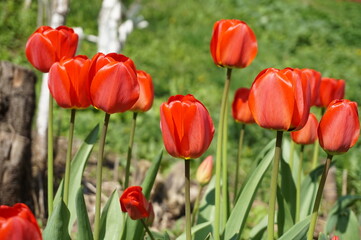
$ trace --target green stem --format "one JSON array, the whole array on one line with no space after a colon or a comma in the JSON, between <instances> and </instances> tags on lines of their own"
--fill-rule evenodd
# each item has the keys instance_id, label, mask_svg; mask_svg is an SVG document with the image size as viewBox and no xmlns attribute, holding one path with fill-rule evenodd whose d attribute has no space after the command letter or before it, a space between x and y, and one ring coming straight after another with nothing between
<instances>
[{"instance_id":1,"label":"green stem","mask_svg":"<svg viewBox=\"0 0 361 240\"><path fill-rule=\"evenodd\" d=\"M53 98L50 93L49 95L48 124L48 157L47 161L48 173L48 215L51 216L53 209L53 196L54 198L53 191L54 187L53 186L54 166L53 155Z\"/></svg>"},{"instance_id":2,"label":"green stem","mask_svg":"<svg viewBox=\"0 0 361 240\"><path fill-rule=\"evenodd\" d=\"M128 147L127 160L126 165L126 169L124 185L124 189L126 189L129 185L130 166L131 165L132 151L133 147L134 139L136 124L137 112L134 112L133 114L133 118L131 130L129 142Z\"/></svg>"},{"instance_id":3,"label":"green stem","mask_svg":"<svg viewBox=\"0 0 361 240\"><path fill-rule=\"evenodd\" d=\"M99 240L100 226L100 214L101 202L102 180L102 167L104 151L105 142L108 125L110 116L110 114L106 113L105 112L105 116L101 134L99 145L99 149L97 162L96 175L96 204L95 213L94 234L94 240Z\"/></svg>"},{"instance_id":4,"label":"green stem","mask_svg":"<svg viewBox=\"0 0 361 240\"><path fill-rule=\"evenodd\" d=\"M228 118L228 105L226 101L226 113L224 117L224 122L223 131L222 138L223 136L222 142L223 146L222 147L222 195L222 208L223 212L222 213L222 217L221 232L223 232L223 229L226 224L229 214L230 209L229 208L229 202L228 171L228 159L227 154L228 134L228 126L227 122Z\"/></svg>"},{"instance_id":5,"label":"green stem","mask_svg":"<svg viewBox=\"0 0 361 240\"><path fill-rule=\"evenodd\" d=\"M190 159L186 159L184 160L185 164L185 209L186 227L186 240L191 240L191 218L190 199Z\"/></svg>"},{"instance_id":6,"label":"green stem","mask_svg":"<svg viewBox=\"0 0 361 240\"><path fill-rule=\"evenodd\" d=\"M331 163L333 156L333 155L328 154L320 182L317 193L316 198L313 209L310 225L310 227L307 234L307 240L312 240L318 216L318 212L322 197L323 190Z\"/></svg>"},{"instance_id":7,"label":"green stem","mask_svg":"<svg viewBox=\"0 0 361 240\"><path fill-rule=\"evenodd\" d=\"M314 144L314 148L312 162L312 170L314 170L317 166L318 160L319 146L319 142L316 140Z\"/></svg>"},{"instance_id":8,"label":"green stem","mask_svg":"<svg viewBox=\"0 0 361 240\"><path fill-rule=\"evenodd\" d=\"M238 194L238 184L239 178L238 180L239 172L239 166L241 161L241 157L243 148L244 135L245 131L245 125L246 124L242 123L240 133L239 142L237 158L236 165L236 170L234 186L234 204L236 203Z\"/></svg>"},{"instance_id":9,"label":"green stem","mask_svg":"<svg viewBox=\"0 0 361 240\"><path fill-rule=\"evenodd\" d=\"M154 236L153 235L149 229L147 225L144 221L144 219L140 219L141 222L144 228L148 235L151 239L151 240L155 240Z\"/></svg>"},{"instance_id":10,"label":"green stem","mask_svg":"<svg viewBox=\"0 0 361 240\"><path fill-rule=\"evenodd\" d=\"M214 232L214 236L213 236L215 240L220 240L220 205L221 187L220 182L221 184L221 177L222 149L222 145L224 122L224 117L226 113L226 106L230 84L231 75L232 69L228 68L227 71L227 75L225 83L223 92L221 105L219 122L218 129L216 157L216 172L215 195L215 215Z\"/></svg>"},{"instance_id":11,"label":"green stem","mask_svg":"<svg viewBox=\"0 0 361 240\"><path fill-rule=\"evenodd\" d=\"M199 209L199 205L203 189L205 188L203 187L205 186L201 185L195 202L192 214L192 227L196 222L197 214Z\"/></svg>"},{"instance_id":12,"label":"green stem","mask_svg":"<svg viewBox=\"0 0 361 240\"><path fill-rule=\"evenodd\" d=\"M275 149L275 153L273 162L273 166L271 178L271 184L270 188L271 194L269 202L269 210L268 219L267 234L268 232L267 240L273 240L274 238L274 229L275 211L276 203L277 185L277 181L279 168L279 164L281 156L282 150L281 148L282 144L283 131L277 131L276 145Z\"/></svg>"},{"instance_id":13,"label":"green stem","mask_svg":"<svg viewBox=\"0 0 361 240\"><path fill-rule=\"evenodd\" d=\"M68 144L66 158L65 174L64 183L64 191L63 200L66 206L67 205L68 205L69 188L70 176L71 163L72 147L73 140L74 126L76 110L75 109L71 109L71 113L70 120L68 138Z\"/></svg>"},{"instance_id":14,"label":"green stem","mask_svg":"<svg viewBox=\"0 0 361 240\"><path fill-rule=\"evenodd\" d=\"M299 222L300 218L300 214L301 196L301 178L303 166L303 162L304 150L305 145L301 145L300 155L298 171L297 176L296 196L296 216L295 223Z\"/></svg>"},{"instance_id":15,"label":"green stem","mask_svg":"<svg viewBox=\"0 0 361 240\"><path fill-rule=\"evenodd\" d=\"M293 173L294 157L295 142L291 140L289 160L289 164L291 172L292 173Z\"/></svg>"}]
</instances>

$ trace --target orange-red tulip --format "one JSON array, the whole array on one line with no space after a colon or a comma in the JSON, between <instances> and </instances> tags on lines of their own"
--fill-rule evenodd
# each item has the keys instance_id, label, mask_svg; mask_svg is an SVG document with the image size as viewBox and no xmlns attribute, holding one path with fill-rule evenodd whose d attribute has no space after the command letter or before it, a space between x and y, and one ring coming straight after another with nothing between
<instances>
[{"instance_id":1,"label":"orange-red tulip","mask_svg":"<svg viewBox=\"0 0 361 240\"><path fill-rule=\"evenodd\" d=\"M234 19L232 20L222 20L218 21L214 24L212 38L211 37L210 49L213 60L215 64L222 67L233 68L244 68L248 66L253 60L256 57L258 49L257 46L257 41L254 33L250 27L244 22L239 20Z\"/></svg>"},{"instance_id":2,"label":"orange-red tulip","mask_svg":"<svg viewBox=\"0 0 361 240\"><path fill-rule=\"evenodd\" d=\"M305 125L302 129L297 131L291 132L291 137L292 139L295 143L305 145L314 143L317 139L317 135L318 121L315 115L311 113L310 112L307 123Z\"/></svg>"},{"instance_id":3,"label":"orange-red tulip","mask_svg":"<svg viewBox=\"0 0 361 240\"><path fill-rule=\"evenodd\" d=\"M240 88L236 91L232 105L232 114L235 121L243 123L254 123L255 121L249 108L248 102L249 92L250 94L250 89L246 88Z\"/></svg>"},{"instance_id":4,"label":"orange-red tulip","mask_svg":"<svg viewBox=\"0 0 361 240\"><path fill-rule=\"evenodd\" d=\"M25 52L28 60L35 68L42 72L48 72L53 63L60 61L63 58L69 58L74 56L77 48L78 42L78 35L74 33L73 29L65 26L61 26L54 29L48 26L41 26L30 36L26 44L26 48Z\"/></svg>"},{"instance_id":5,"label":"orange-red tulip","mask_svg":"<svg viewBox=\"0 0 361 240\"><path fill-rule=\"evenodd\" d=\"M199 183L199 184L204 185L208 183L211 179L212 175L213 163L213 157L210 155L204 159L197 169L196 176L196 178Z\"/></svg>"},{"instance_id":6,"label":"orange-red tulip","mask_svg":"<svg viewBox=\"0 0 361 240\"><path fill-rule=\"evenodd\" d=\"M315 106L317 101L317 99L319 96L321 80L321 73L313 69L301 69L303 76L304 77L306 78L308 82L310 87L311 97L311 106Z\"/></svg>"},{"instance_id":7,"label":"orange-red tulip","mask_svg":"<svg viewBox=\"0 0 361 240\"><path fill-rule=\"evenodd\" d=\"M92 105L96 108L102 110L108 114L125 112L130 109L139 98L139 86L137 78L135 65L131 59L123 55L114 53L110 53L106 55L99 53L92 58L90 73L90 94Z\"/></svg>"},{"instance_id":8,"label":"orange-red tulip","mask_svg":"<svg viewBox=\"0 0 361 240\"><path fill-rule=\"evenodd\" d=\"M42 238L40 230L36 220L33 214L29 208L25 204L21 203L17 203L11 207L3 205L0 206L0 239L5 240L41 240Z\"/></svg>"},{"instance_id":9,"label":"orange-red tulip","mask_svg":"<svg viewBox=\"0 0 361 240\"><path fill-rule=\"evenodd\" d=\"M56 101L60 107L67 108L73 108L77 109L86 108L91 104L89 93L89 72L91 60L84 56L80 55L72 58L63 59L59 62L54 63L51 68L49 72L49 79L48 83L49 89L53 97Z\"/></svg>"},{"instance_id":10,"label":"orange-red tulip","mask_svg":"<svg viewBox=\"0 0 361 240\"><path fill-rule=\"evenodd\" d=\"M149 217L149 204L142 192L142 188L139 186L131 186L124 190L124 191L119 200L120 200L121 209L123 212L127 212L130 218L134 220L145 218Z\"/></svg>"},{"instance_id":11,"label":"orange-red tulip","mask_svg":"<svg viewBox=\"0 0 361 240\"><path fill-rule=\"evenodd\" d=\"M301 70L297 69L288 68L281 70L273 68L269 68L260 72L254 81L251 88L249 98L249 107L256 122L260 127L282 131L291 131L301 129L306 123L308 118L310 107L310 91L309 86L305 80L301 77Z\"/></svg>"},{"instance_id":12,"label":"orange-red tulip","mask_svg":"<svg viewBox=\"0 0 361 240\"><path fill-rule=\"evenodd\" d=\"M154 97L154 89L153 85L152 78L149 74L141 70L137 70L137 77L140 88L140 92L139 97L136 103L132 106L130 110L132 111L139 112L145 112L149 110L152 106Z\"/></svg>"},{"instance_id":13,"label":"orange-red tulip","mask_svg":"<svg viewBox=\"0 0 361 240\"><path fill-rule=\"evenodd\" d=\"M320 121L318 129L318 136L321 147L328 153L334 155L343 153L348 151L351 147L355 145L358 139L360 131L360 126L357 105L357 103L348 100L342 99L340 100L335 100L329 104L327 108L325 113Z\"/></svg>"},{"instance_id":14,"label":"orange-red tulip","mask_svg":"<svg viewBox=\"0 0 361 240\"><path fill-rule=\"evenodd\" d=\"M165 147L169 154L174 157L186 159L191 159L200 157L208 148L213 138L214 132L214 126L211 118L205 106L190 94L185 96L179 95L173 96L168 99L168 102L162 103L160 110L161 119L160 124L163 139Z\"/></svg>"},{"instance_id":15,"label":"orange-red tulip","mask_svg":"<svg viewBox=\"0 0 361 240\"><path fill-rule=\"evenodd\" d=\"M339 80L331 78L322 78L321 81L319 94L319 98L317 100L317 106L326 108L333 100L338 99L342 99L344 98L345 90L345 81L343 80Z\"/></svg>"}]
</instances>

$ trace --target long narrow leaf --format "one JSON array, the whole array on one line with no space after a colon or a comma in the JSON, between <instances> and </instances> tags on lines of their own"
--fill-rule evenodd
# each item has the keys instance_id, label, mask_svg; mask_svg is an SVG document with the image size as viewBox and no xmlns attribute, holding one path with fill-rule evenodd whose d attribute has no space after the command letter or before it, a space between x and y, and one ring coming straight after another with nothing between
<instances>
[{"instance_id":1,"label":"long narrow leaf","mask_svg":"<svg viewBox=\"0 0 361 240\"><path fill-rule=\"evenodd\" d=\"M80 240L92 240L93 238L92 231L87 211L83 194L83 190L81 186L77 192L76 199L76 212L77 216L78 230L77 239Z\"/></svg>"},{"instance_id":2,"label":"long narrow leaf","mask_svg":"<svg viewBox=\"0 0 361 240\"><path fill-rule=\"evenodd\" d=\"M297 223L284 234L277 240L302 240L306 239L307 230L308 230L311 218L311 216L309 216Z\"/></svg>"},{"instance_id":3,"label":"long narrow leaf","mask_svg":"<svg viewBox=\"0 0 361 240\"><path fill-rule=\"evenodd\" d=\"M196 240L200 239L201 240L205 239L208 237L209 233L213 231L212 223L210 222L206 222L201 224L200 224L193 227L192 228L191 230L193 239ZM184 240L186 239L186 235L184 232L183 234L179 236L176 240Z\"/></svg>"},{"instance_id":4,"label":"long narrow leaf","mask_svg":"<svg viewBox=\"0 0 361 240\"><path fill-rule=\"evenodd\" d=\"M46 240L52 240L57 239L66 240L70 240L70 236L67 230L70 213L63 201L60 200L55 206L53 213L50 217L48 221L47 225L43 232L43 239Z\"/></svg>"},{"instance_id":5,"label":"long narrow leaf","mask_svg":"<svg viewBox=\"0 0 361 240\"><path fill-rule=\"evenodd\" d=\"M289 206L279 186L277 189L277 201L278 205L277 220L278 232L278 236L282 236L284 232L288 231L294 224L294 219L291 213L290 207Z\"/></svg>"},{"instance_id":6,"label":"long narrow leaf","mask_svg":"<svg viewBox=\"0 0 361 240\"><path fill-rule=\"evenodd\" d=\"M205 192L203 197L202 198L201 203L199 209L197 220L197 224L200 224L206 222L213 222L214 218L215 198L215 177L213 177L207 186L207 190Z\"/></svg>"}]
</instances>

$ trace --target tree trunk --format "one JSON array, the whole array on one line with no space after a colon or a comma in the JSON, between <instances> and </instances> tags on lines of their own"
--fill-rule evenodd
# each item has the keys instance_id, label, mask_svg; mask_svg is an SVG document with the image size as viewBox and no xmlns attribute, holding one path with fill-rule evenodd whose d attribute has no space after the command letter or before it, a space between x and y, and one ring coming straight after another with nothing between
<instances>
[{"instance_id":1,"label":"tree trunk","mask_svg":"<svg viewBox=\"0 0 361 240\"><path fill-rule=\"evenodd\" d=\"M22 202L27 204L32 207L31 194L31 180L32 176L31 171L31 129L35 106L35 89L36 75L31 71L4 61L0 62L0 194L0 204L12 205L18 202Z\"/></svg>"}]
</instances>

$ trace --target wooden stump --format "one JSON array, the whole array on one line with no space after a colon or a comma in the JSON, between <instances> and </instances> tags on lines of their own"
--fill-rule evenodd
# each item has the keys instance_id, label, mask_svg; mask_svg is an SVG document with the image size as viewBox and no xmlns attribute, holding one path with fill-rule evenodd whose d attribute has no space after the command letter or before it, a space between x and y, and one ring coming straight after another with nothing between
<instances>
[{"instance_id":1,"label":"wooden stump","mask_svg":"<svg viewBox=\"0 0 361 240\"><path fill-rule=\"evenodd\" d=\"M32 206L31 193L31 129L35 106L35 89L36 75L31 71L22 67L17 66L8 62L1 61L0 64L0 204L12 205L18 202L22 202Z\"/></svg>"}]
</instances>

